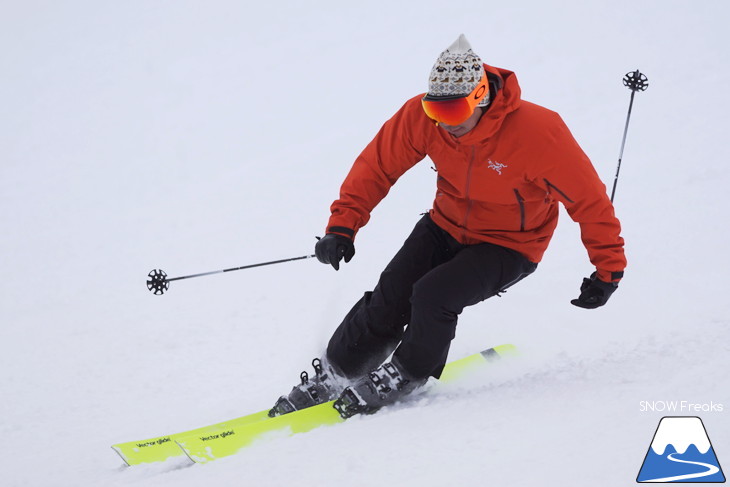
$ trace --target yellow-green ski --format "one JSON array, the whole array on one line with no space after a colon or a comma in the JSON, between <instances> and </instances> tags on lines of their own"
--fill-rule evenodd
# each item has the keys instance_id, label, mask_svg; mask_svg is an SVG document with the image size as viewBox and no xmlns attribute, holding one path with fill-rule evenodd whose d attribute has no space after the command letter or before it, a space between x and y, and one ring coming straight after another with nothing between
<instances>
[{"instance_id":1,"label":"yellow-green ski","mask_svg":"<svg viewBox=\"0 0 730 487\"><path fill-rule=\"evenodd\" d=\"M239 427L246 424L268 419L268 409L235 419L175 434L142 440L116 444L111 446L129 466L133 465L163 461L169 458L184 455L175 441L179 438L191 435L205 435L220 431L233 426Z\"/></svg>"},{"instance_id":2,"label":"yellow-green ski","mask_svg":"<svg viewBox=\"0 0 730 487\"><path fill-rule=\"evenodd\" d=\"M334 401L330 401L310 408L258 422L236 423L230 422L227 426L215 431L208 430L202 433L192 432L187 435L175 437L175 441L190 459L198 463L203 463L233 454L261 439L289 435L306 432L322 426L336 424L344 421L332 406ZM510 355L516 355L516 348L512 345L502 345L466 357L447 364L440 379L445 382L453 381L483 364Z\"/></svg>"}]
</instances>

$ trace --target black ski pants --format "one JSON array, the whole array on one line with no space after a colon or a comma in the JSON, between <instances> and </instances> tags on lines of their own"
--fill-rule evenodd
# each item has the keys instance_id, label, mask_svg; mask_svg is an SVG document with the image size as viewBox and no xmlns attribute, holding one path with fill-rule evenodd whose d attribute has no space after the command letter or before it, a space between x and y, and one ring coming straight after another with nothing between
<instances>
[{"instance_id":1,"label":"black ski pants","mask_svg":"<svg viewBox=\"0 0 730 487\"><path fill-rule=\"evenodd\" d=\"M374 290L365 294L348 313L329 341L327 352L328 360L350 379L358 378L379 365L394 351L393 359L412 379L422 379L430 376L439 377L446 361L451 341L454 337L458 317L465 307L476 304L500 292L533 272L538 267L516 251L488 243L462 245L434 223L427 214L416 225L402 247L383 272Z\"/></svg>"}]
</instances>

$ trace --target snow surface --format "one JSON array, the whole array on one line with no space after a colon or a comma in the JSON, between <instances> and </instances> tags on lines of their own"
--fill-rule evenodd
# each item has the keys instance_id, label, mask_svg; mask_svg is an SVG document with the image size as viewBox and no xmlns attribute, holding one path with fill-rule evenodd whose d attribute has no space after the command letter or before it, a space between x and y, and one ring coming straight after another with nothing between
<instances>
[{"instance_id":1,"label":"snow surface","mask_svg":"<svg viewBox=\"0 0 730 487\"><path fill-rule=\"evenodd\" d=\"M146 486L253 485L259 486L632 485L662 415L701 415L721 464L730 464L730 301L726 295L730 242L728 224L729 3L724 1L414 2L257 2L168 0L112 2L4 1L0 18L0 229L0 370L0 469L5 486ZM160 268L175 276L309 254L352 161L390 115L410 96L425 91L427 75L437 55L463 31L485 62L517 71L524 98L560 112L610 189L630 96L620 78L638 67L649 77L650 89L636 97L616 200L630 261L625 279L607 307L590 312L569 305L583 277L592 271L574 224L565 216L538 272L505 295L464 311L450 355L454 359L495 344L515 343L524 355L448 387L440 385L417 403L285 440L273 439L237 455L201 467L178 460L126 469L109 445L201 426L269 407L278 395L288 391L362 292L368 290L434 196L434 175L427 160L404 176L358 236L356 257L337 274L314 259L173 283L165 296L152 296L143 284L149 269ZM723 411L642 411L642 400L723 404Z\"/></svg>"}]
</instances>

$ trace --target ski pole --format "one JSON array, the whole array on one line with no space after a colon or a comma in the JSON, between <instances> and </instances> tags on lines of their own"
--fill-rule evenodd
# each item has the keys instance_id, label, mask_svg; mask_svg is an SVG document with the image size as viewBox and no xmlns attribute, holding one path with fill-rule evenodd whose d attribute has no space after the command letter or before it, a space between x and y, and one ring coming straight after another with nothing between
<instances>
[{"instance_id":1,"label":"ski pole","mask_svg":"<svg viewBox=\"0 0 730 487\"><path fill-rule=\"evenodd\" d=\"M220 270L213 271L171 278L168 278L166 273L160 269L154 269L148 273L149 279L146 281L147 287L154 295L162 294L169 289L169 283L173 281L193 278L215 274L229 272L246 269L306 259L315 257L315 254L302 256L254 264Z\"/></svg>"},{"instance_id":2,"label":"ski pole","mask_svg":"<svg viewBox=\"0 0 730 487\"><path fill-rule=\"evenodd\" d=\"M629 124L635 92L640 91L645 91L648 87L648 78L637 69L636 71L627 73L623 79L623 84L631 90L631 96L623 136L618 162L618 164L611 194L611 201L613 203L620 170Z\"/></svg>"}]
</instances>

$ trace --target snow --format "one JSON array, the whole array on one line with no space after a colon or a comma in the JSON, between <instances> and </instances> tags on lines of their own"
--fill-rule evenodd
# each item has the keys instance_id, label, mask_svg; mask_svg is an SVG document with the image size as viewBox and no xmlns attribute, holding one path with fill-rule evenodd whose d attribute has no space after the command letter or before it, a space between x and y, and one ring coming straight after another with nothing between
<instances>
[{"instance_id":1,"label":"snow","mask_svg":"<svg viewBox=\"0 0 730 487\"><path fill-rule=\"evenodd\" d=\"M721 464L730 463L730 304L725 291L729 261L727 140L729 96L727 2L633 1L500 2L371 2L357 6L342 2L114 1L6 2L0 21L1 65L0 258L0 465L5 486L187 486L218 483L234 485L529 485L632 485L663 412L640 410L641 400L724 404L723 410L683 414L701 416ZM268 439L238 455L199 467L183 460L126 468L109 445L184 430L264 409L295 383L352 304L370 287L434 196L434 175L427 160L404 175L358 236L356 258L337 273L313 259L172 283L165 296L154 296L143 286L147 272L156 267L176 276L310 254L350 164L387 118L408 98L426 89L426 77L437 55L462 32L486 62L516 71L526 99L559 111L611 190L630 95L620 78L639 67L649 78L650 88L636 96L616 199L630 262L625 279L607 307L589 312L569 305L583 277L592 271L575 224L564 215L539 271L504 295L464 311L450 353L454 359L498 343L516 343L523 355L455 384L438 386L416 403L288 439Z\"/></svg>"}]
</instances>

